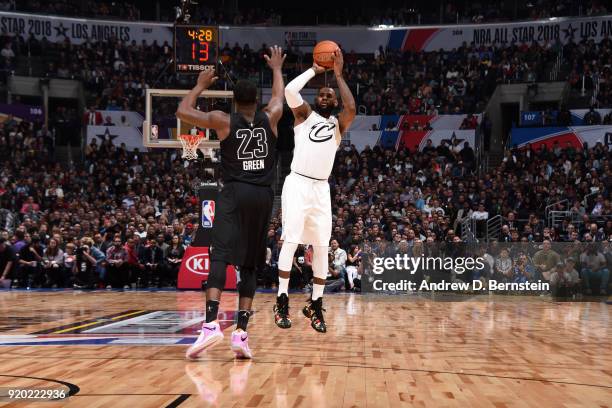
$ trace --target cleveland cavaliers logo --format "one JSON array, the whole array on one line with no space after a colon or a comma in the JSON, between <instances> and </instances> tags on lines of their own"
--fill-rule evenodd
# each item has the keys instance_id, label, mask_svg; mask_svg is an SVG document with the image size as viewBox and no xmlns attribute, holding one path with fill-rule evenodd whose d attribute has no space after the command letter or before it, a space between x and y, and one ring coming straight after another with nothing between
<instances>
[{"instance_id":1,"label":"cleveland cavaliers logo","mask_svg":"<svg viewBox=\"0 0 612 408\"><path fill-rule=\"evenodd\" d=\"M309 133L309 139L314 142L319 143L324 142L331 139L334 135L336 124L324 122L320 122L313 125Z\"/></svg>"}]
</instances>

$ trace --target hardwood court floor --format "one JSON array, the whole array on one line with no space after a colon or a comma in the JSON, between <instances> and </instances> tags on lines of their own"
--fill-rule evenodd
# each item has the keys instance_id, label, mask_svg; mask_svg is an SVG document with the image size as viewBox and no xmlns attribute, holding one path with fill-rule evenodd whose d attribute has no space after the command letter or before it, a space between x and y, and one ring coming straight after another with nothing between
<instances>
[{"instance_id":1,"label":"hardwood court floor","mask_svg":"<svg viewBox=\"0 0 612 408\"><path fill-rule=\"evenodd\" d=\"M457 299L453 301L437 301L423 297L371 297L355 295L339 295L326 297L328 334L315 333L299 314L305 295L292 294L293 329L279 330L274 324L271 311L275 295L257 294L249 334L256 358L251 362L235 362L229 348L230 328L225 329L226 340L196 362L184 361L185 346L193 341L203 316L201 311L203 296L200 292L0 292L0 387L40 387L72 390L76 394L60 402L0 402L1 407L199 407L203 406L264 407L400 407L612 407L612 306L602 303L555 303L542 298L502 296ZM231 292L223 297L224 325L229 326L237 299Z\"/></svg>"}]
</instances>

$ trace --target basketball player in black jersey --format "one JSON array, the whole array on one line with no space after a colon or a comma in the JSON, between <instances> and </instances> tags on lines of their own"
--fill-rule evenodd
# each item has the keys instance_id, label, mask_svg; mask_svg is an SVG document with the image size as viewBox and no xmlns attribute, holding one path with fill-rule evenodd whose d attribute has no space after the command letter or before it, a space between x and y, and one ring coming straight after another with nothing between
<instances>
[{"instance_id":1,"label":"basketball player in black jersey","mask_svg":"<svg viewBox=\"0 0 612 408\"><path fill-rule=\"evenodd\" d=\"M252 358L248 343L247 326L256 285L255 268L265 263L267 230L273 203L273 192L271 186L275 176L277 125L282 115L284 98L284 86L281 69L285 58L280 47L275 46L270 48L271 56L264 56L273 73L272 98L263 110L257 110L257 88L253 83L243 80L237 81L233 91L236 111L230 115L220 111L202 112L194 108L198 96L215 82L214 70L203 71L199 76L196 87L181 101L176 115L182 120L202 128L214 129L220 139L222 180L224 184L218 199L212 233L211 255L211 267L206 288L206 322L199 337L186 353L187 359L194 359L202 352L224 338L217 320L220 297L225 284L226 269L229 264L234 265L239 269L239 308L237 328L232 334L231 347L238 358Z\"/></svg>"}]
</instances>

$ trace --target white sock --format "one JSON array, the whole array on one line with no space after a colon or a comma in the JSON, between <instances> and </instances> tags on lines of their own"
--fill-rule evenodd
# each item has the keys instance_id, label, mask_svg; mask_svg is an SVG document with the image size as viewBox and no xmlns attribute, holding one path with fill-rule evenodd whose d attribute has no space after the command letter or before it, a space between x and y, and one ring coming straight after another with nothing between
<instances>
[{"instance_id":1,"label":"white sock","mask_svg":"<svg viewBox=\"0 0 612 408\"><path fill-rule=\"evenodd\" d=\"M322 297L324 291L325 285L313 283L312 296L312 300L317 300L317 299Z\"/></svg>"},{"instance_id":2,"label":"white sock","mask_svg":"<svg viewBox=\"0 0 612 408\"><path fill-rule=\"evenodd\" d=\"M289 278L285 278L279 277L279 283L278 292L278 296L280 296L282 294L288 294Z\"/></svg>"}]
</instances>

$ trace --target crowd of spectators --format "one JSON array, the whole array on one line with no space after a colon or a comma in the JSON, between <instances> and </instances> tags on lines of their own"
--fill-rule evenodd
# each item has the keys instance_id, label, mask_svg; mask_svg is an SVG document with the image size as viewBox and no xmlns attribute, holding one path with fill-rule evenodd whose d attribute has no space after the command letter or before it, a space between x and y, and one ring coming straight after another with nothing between
<instances>
[{"instance_id":1,"label":"crowd of spectators","mask_svg":"<svg viewBox=\"0 0 612 408\"><path fill-rule=\"evenodd\" d=\"M592 40L567 44L564 48L563 56L570 72L568 80L573 90L580 92L592 92L594 95L593 101L595 106L600 107L608 107L612 106L612 39L605 37L598 43Z\"/></svg>"},{"instance_id":2,"label":"crowd of spectators","mask_svg":"<svg viewBox=\"0 0 612 408\"><path fill-rule=\"evenodd\" d=\"M411 248L422 242L460 242L463 220L485 221L497 215L504 217L499 241L506 243L573 242L604 242L612 238L612 205L609 200L610 168L610 148L599 145L582 149L565 146L511 152L498 169L479 177L474 171L474 155L470 145L427 147L422 152L414 153L368 148L362 152L347 148L339 152L331 181L334 221L332 250L335 259L329 276L346 279L346 289L357 287L355 280L364 270L359 268L359 253L383 253L391 248ZM0 183L2 259L11 251L18 255L18 274L10 276L23 286L99 286L162 285L175 283L178 263L197 226L197 200L192 189L198 178L197 166L185 165L175 152L129 152L107 140L87 146L84 166L76 168L64 168L50 159L46 129L35 132L31 124L10 119L2 125L0 143L2 162ZM271 223L269 238L269 270L262 274L262 284L274 283L274 270L280 247L280 219L277 213ZM546 228L543 218L545 206L563 200L570 200L569 217L555 228ZM298 272L308 264L308 248L302 248L304 255L297 254L295 265ZM553 280L551 268L539 268L537 261L534 265L544 279ZM606 281L604 267L593 267L601 276L600 281ZM294 283L299 286L305 283L300 272ZM581 280L592 273L581 268ZM3 268L3 280L9 276Z\"/></svg>"},{"instance_id":3,"label":"crowd of spectators","mask_svg":"<svg viewBox=\"0 0 612 408\"><path fill-rule=\"evenodd\" d=\"M531 258L542 241L547 240L557 243L596 243L612 239L612 203L609 197L609 190L612 180L610 166L611 153L608 146L599 145L582 149L555 144L551 149L540 146L510 152L498 168L481 176L473 171L473 151L469 145L426 147L423 152L391 151L378 148L367 149L360 153L353 149L339 151L331 181L334 219L333 236L346 253L359 251L383 253L387 250L385 246L410 248L418 243L461 242L462 222L467 219L479 235L478 224L499 215L503 218L499 241L505 243L531 242L533 251L522 254ZM546 206L568 199L569 213L565 220L554 228L549 228L544 218ZM550 282L551 264L544 268L536 262L535 266L540 276ZM607 288L608 278L603 276L600 282ZM605 254L610 254L606 246ZM583 282L588 290L588 282Z\"/></svg>"},{"instance_id":4,"label":"crowd of spectators","mask_svg":"<svg viewBox=\"0 0 612 408\"><path fill-rule=\"evenodd\" d=\"M600 243L612 239L612 204L609 197L610 177L610 147L599 145L583 149L556 145L549 150L540 146L510 152L498 168L480 176L475 170L474 153L469 144L426 146L422 152L384 150L379 147L358 152L352 146L339 151L330 183L333 207L333 240L331 246L330 289L358 290L367 263L362 264L362 257L410 249L424 243L460 243L466 218L473 224L478 237L478 224L498 215L504 220L498 240L503 243L530 243L532 252L524 252L541 278L555 282L559 278L550 267L533 259L542 241L573 243ZM173 285L185 247L193 240L198 220L198 202L192 187L199 182L199 166L185 163L176 151L130 152L109 140L93 141L86 147L85 161L81 166L65 167L55 162L49 154L52 138L45 128L37 130L32 124L11 119L0 125L0 262L1 282L11 278L15 286L131 287ZM280 214L275 214L270 225L268 264L259 277L262 285L274 285L281 242ZM586 290L591 290L585 279L593 275L606 291L608 266L590 266L578 257L575 267ZM568 217L554 228L545 227L545 207L564 199L570 200ZM300 288L308 282L309 248L301 248L296 255L293 285ZM510 279L506 263L496 264L500 252L493 249L490 276L500 273ZM604 258L611 252L602 246L601 252ZM6 268L9 259L13 260L11 271Z\"/></svg>"},{"instance_id":5,"label":"crowd of spectators","mask_svg":"<svg viewBox=\"0 0 612 408\"><path fill-rule=\"evenodd\" d=\"M344 50L347 70L346 77L357 98L361 111L371 115L388 114L444 114L481 112L497 84L547 80L554 61L562 48L568 71L568 80L573 87L582 88L582 78L587 77L586 88L591 89L598 83L599 106L610 106L610 39L605 39L596 45L591 41L562 45L558 42L545 44L515 44L503 46L478 46L466 44L450 51L398 51L380 48L371 54L358 54L350 50ZM12 72L16 65L16 59L30 55L46 63L40 73L49 77L82 79L99 109L143 111L144 92L147 87L164 87L185 88L191 84L173 74L171 63L172 49L169 44L126 43L116 40L78 45L63 42L54 44L33 38L3 37L0 58L4 72ZM267 49L266 43L256 50L244 45L225 43L219 53L230 78L250 78L257 81L270 75L264 67L262 56ZM287 76L292 77L311 63L310 55L296 48L289 48L286 69ZM218 86L232 88L223 70Z\"/></svg>"},{"instance_id":6,"label":"crowd of spectators","mask_svg":"<svg viewBox=\"0 0 612 408\"><path fill-rule=\"evenodd\" d=\"M376 148L358 152L350 147L339 152L331 181L334 221L330 276L334 289L359 289L358 278L365 270L360 255L409 248L424 242L461 242L466 218L471 221L478 238L483 223L499 214L502 218L501 242L606 242L612 235L610 187L610 152L608 146L557 146L510 152L498 169L482 174L476 171L474 152L469 144L444 144L413 153ZM198 180L198 166L184 164L175 151L131 152L106 140L86 146L84 165L65 167L52 161L55 132L9 118L0 128L0 228L4 242L0 247L3 261L12 250L16 258L11 277L17 286L123 286L173 284L183 249L191 241L198 222L194 185ZM396 52L380 48L370 55L345 54L348 81L367 114L438 114L479 112L498 83L541 80L560 47L560 43L543 45L527 44L498 47L464 46L448 52ZM172 51L169 44L126 44L116 41L76 45L68 43L52 44L34 39L3 38L2 61L7 67L27 52L48 62L47 75L83 80L98 109L144 111L144 90L148 87L184 87L167 67ZM610 40L605 40L598 44L586 42L564 46L564 57L573 67L569 83L578 74L597 71L599 78L609 79ZM225 44L220 51L230 77L257 77L263 65L264 45L256 50L245 46ZM267 286L275 283L275 265L280 247L280 215L275 213L270 225L268 265L259 282ZM545 207L564 199L569 200L570 216L557 228L545 228ZM302 286L308 283L309 248L300 248L294 264L298 273L292 284ZM286 72L289 78L309 63L300 51L290 49ZM540 276L555 282L562 274L533 264ZM99 123L108 120L91 113L84 115L83 124ZM578 257L575 267L586 288L585 273ZM477 122L470 115L460 127L470 130ZM609 93L604 82L599 91L603 98ZM507 275L508 262L504 260L501 273ZM7 278L2 261L0 278ZM588 113L590 121L598 122L595 114ZM498 269L494 258L491 275ZM219 86L225 86L223 74Z\"/></svg>"},{"instance_id":7,"label":"crowd of spectators","mask_svg":"<svg viewBox=\"0 0 612 408\"><path fill-rule=\"evenodd\" d=\"M511 2L498 1L474 2L462 0L444 1L442 9L437 1L408 6L393 1L373 4L361 4L357 7L339 6L327 9L325 14L318 11L324 3L313 2L312 7L295 14L288 4L280 2L255 2L239 8L232 4L222 4L218 6L202 3L190 6L191 21L206 24L257 25L275 26L283 24L288 25L307 25L324 24L347 25L391 25L398 26L424 24L475 23L540 19L567 16L590 16L606 14L608 10L602 0L538 0L519 5ZM0 0L0 9L34 12L60 15L102 18L115 18L127 20L147 20L174 21L176 14L174 9L180 2L162 2L158 10L154 7L146 7L147 3L141 0L134 0L127 2L117 2L105 0L57 0L51 1L29 0Z\"/></svg>"},{"instance_id":8,"label":"crowd of spectators","mask_svg":"<svg viewBox=\"0 0 612 408\"><path fill-rule=\"evenodd\" d=\"M535 43L503 47L467 45L448 51L401 51L385 50L381 47L371 56L359 56L351 52L346 55L348 73L347 78L354 88L361 90L358 95L358 104L366 108L367 114L380 115L395 113L426 114L430 115L481 112L496 86L501 83L528 82L545 79L560 44L541 46Z\"/></svg>"},{"instance_id":9,"label":"crowd of spectators","mask_svg":"<svg viewBox=\"0 0 612 408\"><path fill-rule=\"evenodd\" d=\"M98 18L112 18L131 21L140 20L141 16L140 8L130 1L121 1L71 0L54 0L50 1L40 0L5 0L0 2L0 9L7 11L22 11L43 14Z\"/></svg>"},{"instance_id":10,"label":"crowd of spectators","mask_svg":"<svg viewBox=\"0 0 612 408\"><path fill-rule=\"evenodd\" d=\"M159 286L176 284L178 268L186 246L193 240L198 220L198 205L192 186L199 181L196 165L186 166L176 152L163 151L154 153L128 152L124 146L116 146L108 139L99 143L96 138L86 149L85 162L77 167L64 167L54 161L49 153L54 137L44 128L37 131L31 123L11 119L0 125L0 237L0 278L13 280L13 285L19 287L108 287ZM10 270L6 269L9 258L13 261Z\"/></svg>"}]
</instances>

